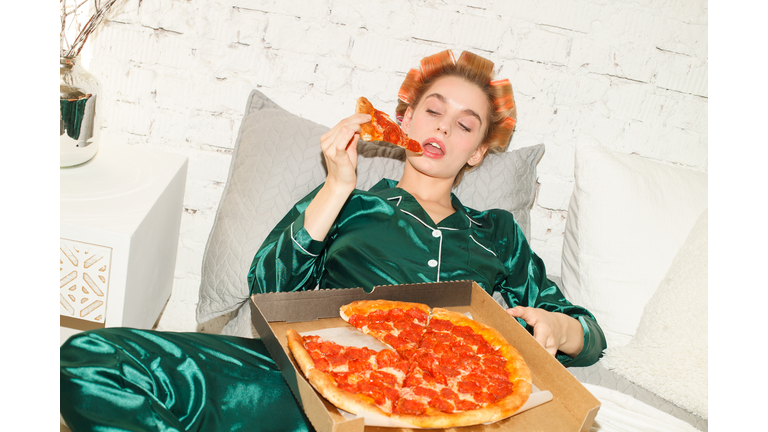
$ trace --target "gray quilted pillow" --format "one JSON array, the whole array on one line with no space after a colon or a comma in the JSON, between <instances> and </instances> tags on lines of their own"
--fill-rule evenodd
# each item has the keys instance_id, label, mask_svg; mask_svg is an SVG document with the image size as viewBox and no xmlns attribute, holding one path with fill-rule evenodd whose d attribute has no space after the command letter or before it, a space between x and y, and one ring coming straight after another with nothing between
<instances>
[{"instance_id":1,"label":"gray quilted pillow","mask_svg":"<svg viewBox=\"0 0 768 432\"><path fill-rule=\"evenodd\" d=\"M319 144L320 136L329 129L285 111L255 89L250 95L235 146L228 179L204 253L196 318L200 324L238 309L248 299L247 275L253 256L270 231L295 203L324 181L326 175ZM478 209L501 208L511 211L527 236L530 230L530 210L533 203L536 184L536 166L544 151L544 144L487 157L481 167L468 173L456 191L457 196L467 206ZM399 148L359 142L358 189L368 189L383 177L398 179L403 171L403 151Z\"/></svg>"}]
</instances>

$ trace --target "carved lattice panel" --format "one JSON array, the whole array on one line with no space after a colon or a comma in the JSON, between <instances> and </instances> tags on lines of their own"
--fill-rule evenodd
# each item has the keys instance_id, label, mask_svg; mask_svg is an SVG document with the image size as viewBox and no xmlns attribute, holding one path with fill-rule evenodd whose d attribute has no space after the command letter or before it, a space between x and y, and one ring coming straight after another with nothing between
<instances>
[{"instance_id":1,"label":"carved lattice panel","mask_svg":"<svg viewBox=\"0 0 768 432\"><path fill-rule=\"evenodd\" d=\"M108 247L85 243L72 240L60 239L60 316L69 317L104 324L106 319L106 308L112 249Z\"/></svg>"}]
</instances>

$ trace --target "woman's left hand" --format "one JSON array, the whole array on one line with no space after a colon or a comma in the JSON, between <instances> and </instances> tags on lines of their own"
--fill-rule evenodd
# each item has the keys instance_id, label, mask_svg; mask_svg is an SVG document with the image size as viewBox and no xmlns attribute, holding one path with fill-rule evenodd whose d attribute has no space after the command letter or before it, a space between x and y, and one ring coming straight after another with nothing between
<instances>
[{"instance_id":1,"label":"woman's left hand","mask_svg":"<svg viewBox=\"0 0 768 432\"><path fill-rule=\"evenodd\" d=\"M528 325L533 326L534 331L533 336L550 354L555 355L558 350L574 358L583 349L583 340L584 334L580 323L575 319L567 315L556 312L551 312L538 308L518 306L507 310L508 314L514 317L523 319Z\"/></svg>"}]
</instances>

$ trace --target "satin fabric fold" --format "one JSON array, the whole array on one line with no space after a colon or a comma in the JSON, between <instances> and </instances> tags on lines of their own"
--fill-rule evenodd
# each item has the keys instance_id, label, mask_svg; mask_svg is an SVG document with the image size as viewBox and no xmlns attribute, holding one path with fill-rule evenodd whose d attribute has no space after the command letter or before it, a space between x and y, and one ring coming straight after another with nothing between
<instances>
[{"instance_id":1,"label":"satin fabric fold","mask_svg":"<svg viewBox=\"0 0 768 432\"><path fill-rule=\"evenodd\" d=\"M261 340L199 333L158 332L125 328L106 328L73 335L60 349L60 413L72 431L253 431L300 432L313 430Z\"/></svg>"}]
</instances>

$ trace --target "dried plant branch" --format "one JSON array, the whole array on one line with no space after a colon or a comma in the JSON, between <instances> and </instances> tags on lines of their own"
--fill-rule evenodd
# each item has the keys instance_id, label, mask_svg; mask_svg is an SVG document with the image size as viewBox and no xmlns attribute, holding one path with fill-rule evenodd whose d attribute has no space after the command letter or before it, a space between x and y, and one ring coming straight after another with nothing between
<instances>
[{"instance_id":1,"label":"dried plant branch","mask_svg":"<svg viewBox=\"0 0 768 432\"><path fill-rule=\"evenodd\" d=\"M76 13L79 8L88 2L84 0L72 8L68 11L66 7L66 0L60 0L61 8L61 19L62 23L60 37L60 41L62 56L69 57L76 57L82 49L88 37L97 27L105 15L117 0L107 0L101 6L99 0L94 0L96 8L96 12L79 32L72 45L65 49L65 45L67 45L67 40L65 32L67 17L73 15L75 23L77 23L77 17Z\"/></svg>"}]
</instances>

